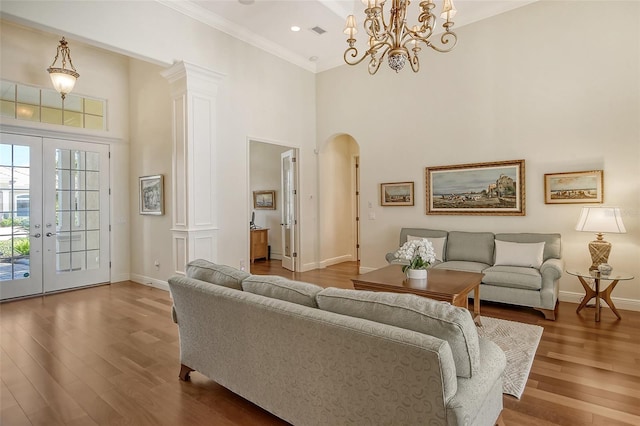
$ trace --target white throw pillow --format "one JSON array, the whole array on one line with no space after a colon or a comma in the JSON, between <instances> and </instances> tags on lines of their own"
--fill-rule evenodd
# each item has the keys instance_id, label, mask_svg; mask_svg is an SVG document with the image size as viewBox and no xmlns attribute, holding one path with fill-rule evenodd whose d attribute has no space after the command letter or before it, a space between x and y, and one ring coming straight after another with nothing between
<instances>
[{"instance_id":1,"label":"white throw pillow","mask_svg":"<svg viewBox=\"0 0 640 426\"><path fill-rule=\"evenodd\" d=\"M530 267L538 269L543 262L543 255L545 242L533 243L520 243L495 240L495 265L512 266Z\"/></svg>"},{"instance_id":2,"label":"white throw pillow","mask_svg":"<svg viewBox=\"0 0 640 426\"><path fill-rule=\"evenodd\" d=\"M446 237L441 237L437 238L431 237L419 237L408 235L407 237L407 241L426 239L431 243L434 249L436 260L442 262L444 261L444 248L446 241Z\"/></svg>"}]
</instances>

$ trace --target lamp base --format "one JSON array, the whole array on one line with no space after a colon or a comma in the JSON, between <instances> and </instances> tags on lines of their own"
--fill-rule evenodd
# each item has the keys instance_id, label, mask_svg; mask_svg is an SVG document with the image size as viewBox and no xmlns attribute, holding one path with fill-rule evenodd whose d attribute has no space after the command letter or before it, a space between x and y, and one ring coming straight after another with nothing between
<instances>
[{"instance_id":1,"label":"lamp base","mask_svg":"<svg viewBox=\"0 0 640 426\"><path fill-rule=\"evenodd\" d=\"M590 242L588 246L592 261L592 265L589 269L590 271L598 269L598 265L605 263L608 263L608 259L611 249L612 245L608 242L603 240L595 240Z\"/></svg>"}]
</instances>

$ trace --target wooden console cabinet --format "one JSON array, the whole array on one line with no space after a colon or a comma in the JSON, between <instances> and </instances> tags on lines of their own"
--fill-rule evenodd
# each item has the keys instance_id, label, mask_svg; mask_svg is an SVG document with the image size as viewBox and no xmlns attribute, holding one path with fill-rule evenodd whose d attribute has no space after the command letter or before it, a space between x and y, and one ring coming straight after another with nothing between
<instances>
[{"instance_id":1,"label":"wooden console cabinet","mask_svg":"<svg viewBox=\"0 0 640 426\"><path fill-rule=\"evenodd\" d=\"M255 259L259 259L261 258L268 259L268 228L261 228L259 229L252 229L250 233L251 237L250 254L250 259L251 263L254 263Z\"/></svg>"}]
</instances>

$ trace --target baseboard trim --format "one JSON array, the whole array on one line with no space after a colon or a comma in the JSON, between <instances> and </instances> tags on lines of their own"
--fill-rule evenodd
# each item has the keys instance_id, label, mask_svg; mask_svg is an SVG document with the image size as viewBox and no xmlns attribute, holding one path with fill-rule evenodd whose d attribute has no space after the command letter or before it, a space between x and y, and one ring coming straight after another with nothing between
<instances>
[{"instance_id":1,"label":"baseboard trim","mask_svg":"<svg viewBox=\"0 0 640 426\"><path fill-rule=\"evenodd\" d=\"M350 255L344 255L324 260L319 263L319 267L322 268L326 268L326 267L345 262L348 262L353 261L353 255L348 254Z\"/></svg>"},{"instance_id":2,"label":"baseboard trim","mask_svg":"<svg viewBox=\"0 0 640 426\"><path fill-rule=\"evenodd\" d=\"M611 298L617 309L635 311L640 311L640 300L624 298L612 297ZM559 291L559 300L563 302L567 302L572 303L579 304L585 295L584 293L569 292L563 291ZM606 302L601 306L607 307Z\"/></svg>"},{"instance_id":3,"label":"baseboard trim","mask_svg":"<svg viewBox=\"0 0 640 426\"><path fill-rule=\"evenodd\" d=\"M167 291L169 291L169 287L168 282L141 275L137 274L131 274L130 279L132 281L140 284L145 285Z\"/></svg>"},{"instance_id":4,"label":"baseboard trim","mask_svg":"<svg viewBox=\"0 0 640 426\"><path fill-rule=\"evenodd\" d=\"M119 274L117 275L112 275L110 281L112 283L113 283L132 280L130 274Z\"/></svg>"}]
</instances>

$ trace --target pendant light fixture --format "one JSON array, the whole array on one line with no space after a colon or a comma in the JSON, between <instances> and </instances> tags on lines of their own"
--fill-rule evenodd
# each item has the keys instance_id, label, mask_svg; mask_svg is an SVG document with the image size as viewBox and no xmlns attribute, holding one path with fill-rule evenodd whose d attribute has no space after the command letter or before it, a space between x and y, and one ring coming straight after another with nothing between
<instances>
[{"instance_id":1,"label":"pendant light fixture","mask_svg":"<svg viewBox=\"0 0 640 426\"><path fill-rule=\"evenodd\" d=\"M61 95L62 99L65 99L66 94L70 93L74 88L76 80L79 76L72 62L70 54L70 50L64 37L62 37L57 48L57 52L53 62L47 70L49 72L52 83L56 91L58 91ZM61 68L56 67L56 63L61 55ZM67 61L69 66L71 68L67 68Z\"/></svg>"}]
</instances>

